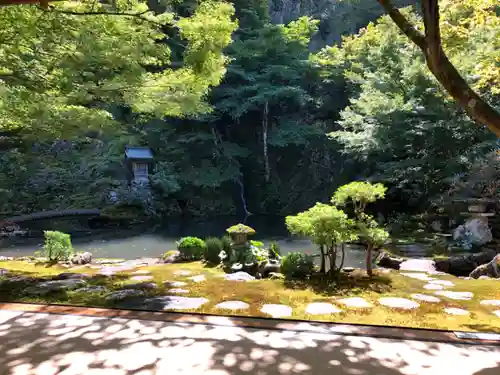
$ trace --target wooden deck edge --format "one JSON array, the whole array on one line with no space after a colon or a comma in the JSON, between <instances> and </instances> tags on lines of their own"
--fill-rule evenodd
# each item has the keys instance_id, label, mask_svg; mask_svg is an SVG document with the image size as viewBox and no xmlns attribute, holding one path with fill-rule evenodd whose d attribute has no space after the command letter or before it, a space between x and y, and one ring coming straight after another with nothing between
<instances>
[{"instance_id":1,"label":"wooden deck edge","mask_svg":"<svg viewBox=\"0 0 500 375\"><path fill-rule=\"evenodd\" d=\"M224 326L232 326L242 328L276 330L287 330L301 332L325 333L349 336L367 336L376 338L421 341L427 341L445 343L475 345L489 345L500 346L500 341L480 339L459 339L453 331L446 331L399 327L375 326L307 321L302 321L283 319L225 316L190 313L149 311L100 308L50 304L0 303L0 310L5 310L57 314L68 314L97 317L118 318L196 324L204 324Z\"/></svg>"}]
</instances>

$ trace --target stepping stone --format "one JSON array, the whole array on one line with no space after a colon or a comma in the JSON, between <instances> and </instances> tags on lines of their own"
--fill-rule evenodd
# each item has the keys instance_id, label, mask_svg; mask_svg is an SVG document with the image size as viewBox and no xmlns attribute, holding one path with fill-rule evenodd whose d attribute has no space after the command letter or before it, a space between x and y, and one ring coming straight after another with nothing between
<instances>
[{"instance_id":1,"label":"stepping stone","mask_svg":"<svg viewBox=\"0 0 500 375\"><path fill-rule=\"evenodd\" d=\"M153 276L149 275L139 275L137 276L133 276L129 279L131 280L138 281L145 281L153 279Z\"/></svg>"},{"instance_id":2,"label":"stepping stone","mask_svg":"<svg viewBox=\"0 0 500 375\"><path fill-rule=\"evenodd\" d=\"M87 287L81 288L74 290L75 293L101 293L107 291L107 290L105 287L101 286L91 286Z\"/></svg>"},{"instance_id":3,"label":"stepping stone","mask_svg":"<svg viewBox=\"0 0 500 375\"><path fill-rule=\"evenodd\" d=\"M461 276L458 278L465 280L472 280L472 278L471 277L467 277Z\"/></svg>"},{"instance_id":4,"label":"stepping stone","mask_svg":"<svg viewBox=\"0 0 500 375\"><path fill-rule=\"evenodd\" d=\"M383 274L387 274L391 272L391 270L390 269L379 267L381 268L377 268L376 270Z\"/></svg>"},{"instance_id":5,"label":"stepping stone","mask_svg":"<svg viewBox=\"0 0 500 375\"><path fill-rule=\"evenodd\" d=\"M5 275L9 273L9 271L5 269L0 269L0 276L1 276Z\"/></svg>"},{"instance_id":6,"label":"stepping stone","mask_svg":"<svg viewBox=\"0 0 500 375\"><path fill-rule=\"evenodd\" d=\"M181 287L187 285L187 283L186 282L176 281L165 281L164 284L167 287Z\"/></svg>"},{"instance_id":7,"label":"stepping stone","mask_svg":"<svg viewBox=\"0 0 500 375\"><path fill-rule=\"evenodd\" d=\"M428 276L427 274L423 273L406 273L402 272L401 275L415 279L423 281L430 281L435 279L433 278Z\"/></svg>"},{"instance_id":8,"label":"stepping stone","mask_svg":"<svg viewBox=\"0 0 500 375\"><path fill-rule=\"evenodd\" d=\"M126 260L120 259L101 259L94 262L97 264L105 265L112 264L121 264Z\"/></svg>"},{"instance_id":9,"label":"stepping stone","mask_svg":"<svg viewBox=\"0 0 500 375\"><path fill-rule=\"evenodd\" d=\"M69 273L62 273L56 276L56 278L60 280L71 279L84 279L89 278L91 277L87 274L71 273L67 272Z\"/></svg>"},{"instance_id":10,"label":"stepping stone","mask_svg":"<svg viewBox=\"0 0 500 375\"><path fill-rule=\"evenodd\" d=\"M434 261L426 259L409 259L407 260L402 262L399 269L402 271L409 271L430 272L435 272L436 270Z\"/></svg>"},{"instance_id":11,"label":"stepping stone","mask_svg":"<svg viewBox=\"0 0 500 375\"><path fill-rule=\"evenodd\" d=\"M500 300L483 300L479 302L481 305L492 306L500 306Z\"/></svg>"},{"instance_id":12,"label":"stepping stone","mask_svg":"<svg viewBox=\"0 0 500 375\"><path fill-rule=\"evenodd\" d=\"M225 280L234 281L250 281L255 280L255 278L246 272L241 271L239 272L224 275Z\"/></svg>"},{"instance_id":13,"label":"stepping stone","mask_svg":"<svg viewBox=\"0 0 500 375\"><path fill-rule=\"evenodd\" d=\"M284 305L276 304L265 304L261 309L260 311L266 314L270 315L274 318L285 317L291 316L292 314L292 308L288 306Z\"/></svg>"},{"instance_id":14,"label":"stepping stone","mask_svg":"<svg viewBox=\"0 0 500 375\"><path fill-rule=\"evenodd\" d=\"M342 310L329 303L311 303L307 306L306 311L306 313L312 315L322 315L338 313L342 311Z\"/></svg>"},{"instance_id":15,"label":"stepping stone","mask_svg":"<svg viewBox=\"0 0 500 375\"><path fill-rule=\"evenodd\" d=\"M423 294L412 294L411 297L417 300L432 303L438 303L442 301L438 298L437 297Z\"/></svg>"},{"instance_id":16,"label":"stepping stone","mask_svg":"<svg viewBox=\"0 0 500 375\"><path fill-rule=\"evenodd\" d=\"M429 290L443 290L444 288L444 286L436 284L427 284L423 286L424 289Z\"/></svg>"},{"instance_id":17,"label":"stepping stone","mask_svg":"<svg viewBox=\"0 0 500 375\"><path fill-rule=\"evenodd\" d=\"M377 301L382 305L388 307L402 309L414 309L419 307L420 305L419 303L408 299L403 298L391 297L383 297L385 298L381 298Z\"/></svg>"},{"instance_id":18,"label":"stepping stone","mask_svg":"<svg viewBox=\"0 0 500 375\"><path fill-rule=\"evenodd\" d=\"M111 293L106 296L106 301L119 301L128 298L135 297L139 297L144 295L144 291L137 289L125 289L117 291Z\"/></svg>"},{"instance_id":19,"label":"stepping stone","mask_svg":"<svg viewBox=\"0 0 500 375\"><path fill-rule=\"evenodd\" d=\"M189 290L178 288L173 288L175 289L170 289L169 291L170 293L179 294L185 294L189 293Z\"/></svg>"},{"instance_id":20,"label":"stepping stone","mask_svg":"<svg viewBox=\"0 0 500 375\"><path fill-rule=\"evenodd\" d=\"M430 283L428 284L432 284L439 285L446 287L453 287L455 284L452 282L448 280L432 280L428 282Z\"/></svg>"},{"instance_id":21,"label":"stepping stone","mask_svg":"<svg viewBox=\"0 0 500 375\"><path fill-rule=\"evenodd\" d=\"M192 280L192 281L197 283L205 281L206 279L204 275L196 275L198 276L193 276L189 278Z\"/></svg>"},{"instance_id":22,"label":"stepping stone","mask_svg":"<svg viewBox=\"0 0 500 375\"><path fill-rule=\"evenodd\" d=\"M145 270L138 270L133 272L130 274L137 275L149 275L150 273L149 271Z\"/></svg>"},{"instance_id":23,"label":"stepping stone","mask_svg":"<svg viewBox=\"0 0 500 375\"><path fill-rule=\"evenodd\" d=\"M166 310L176 310L197 309L210 300L203 298L188 297L174 296L165 296L163 297L157 297L148 299L145 301L146 305L152 306L157 306L161 309Z\"/></svg>"},{"instance_id":24,"label":"stepping stone","mask_svg":"<svg viewBox=\"0 0 500 375\"><path fill-rule=\"evenodd\" d=\"M65 280L56 280L43 282L26 290L27 294L40 295L45 295L54 292L58 291L75 289L86 284L85 281L78 279L67 279Z\"/></svg>"},{"instance_id":25,"label":"stepping stone","mask_svg":"<svg viewBox=\"0 0 500 375\"><path fill-rule=\"evenodd\" d=\"M444 310L447 314L454 315L458 315L463 316L471 314L466 310L458 308L445 308Z\"/></svg>"},{"instance_id":26,"label":"stepping stone","mask_svg":"<svg viewBox=\"0 0 500 375\"><path fill-rule=\"evenodd\" d=\"M473 297L473 293L469 292L463 292L443 291L439 291L434 293L437 295L443 296L445 297L456 300L471 300Z\"/></svg>"},{"instance_id":27,"label":"stepping stone","mask_svg":"<svg viewBox=\"0 0 500 375\"><path fill-rule=\"evenodd\" d=\"M122 289L155 289L158 287L155 283L151 282L139 282L141 283L125 284Z\"/></svg>"},{"instance_id":28,"label":"stepping stone","mask_svg":"<svg viewBox=\"0 0 500 375\"><path fill-rule=\"evenodd\" d=\"M192 272L187 270L179 270L174 273L174 275L179 276L188 276L192 274Z\"/></svg>"},{"instance_id":29,"label":"stepping stone","mask_svg":"<svg viewBox=\"0 0 500 375\"><path fill-rule=\"evenodd\" d=\"M497 310L492 313L494 314L498 317L500 318L500 310Z\"/></svg>"},{"instance_id":30,"label":"stepping stone","mask_svg":"<svg viewBox=\"0 0 500 375\"><path fill-rule=\"evenodd\" d=\"M91 269L101 269L104 267L97 265L93 265L89 266Z\"/></svg>"},{"instance_id":31,"label":"stepping stone","mask_svg":"<svg viewBox=\"0 0 500 375\"><path fill-rule=\"evenodd\" d=\"M350 297L352 298L339 299L338 302L352 308L369 308L373 306L364 299L359 297Z\"/></svg>"},{"instance_id":32,"label":"stepping stone","mask_svg":"<svg viewBox=\"0 0 500 375\"><path fill-rule=\"evenodd\" d=\"M248 309L250 305L246 303L241 301L226 301L216 305L215 307L220 309L235 310L241 310Z\"/></svg>"}]
</instances>

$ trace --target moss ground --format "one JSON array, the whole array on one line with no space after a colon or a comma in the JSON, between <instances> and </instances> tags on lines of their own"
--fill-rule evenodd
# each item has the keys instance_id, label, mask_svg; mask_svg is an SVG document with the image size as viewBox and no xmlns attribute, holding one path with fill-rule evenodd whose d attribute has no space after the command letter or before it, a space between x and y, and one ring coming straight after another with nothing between
<instances>
[{"instance_id":1,"label":"moss ground","mask_svg":"<svg viewBox=\"0 0 500 375\"><path fill-rule=\"evenodd\" d=\"M481 305L479 301L493 299L500 300L500 280L465 280L450 276L439 276L439 279L451 281L456 285L445 290L473 292L474 296L470 301L459 301L441 297L441 303L432 303L420 302L420 307L409 311L384 307L377 302L380 297L398 297L409 298L412 293L433 295L433 291L428 291L423 288L426 282L404 276L395 271L385 274L376 274L371 280L361 270L344 275L335 282L322 278L316 278L307 281L259 280L248 282L226 281L222 270L205 266L199 262L158 265L140 268L150 272L159 288L146 292L150 295L170 295L164 281L184 281L188 284L183 288L190 291L185 296L206 298L211 300L195 312L247 316L265 316L260 310L263 304L284 304L293 308L292 319L300 319L337 322L455 330L500 332L500 318L492 313L500 307ZM130 282L129 278L132 271L124 272L109 277L98 275L98 270L87 267L68 269L56 265L34 264L18 261L0 262L0 268L9 270L9 275L18 274L36 278L49 279L62 272L73 272L90 274L89 285L101 285L110 290L118 290L126 283ZM106 293L85 293L70 291L59 292L42 297L34 297L26 295L25 291L34 281L27 281L20 283L0 283L0 300L6 302L30 302L59 303L90 306L113 306L104 299ZM307 305L312 302L329 302L343 309L341 313L319 316L311 316L306 313ZM373 308L363 309L347 308L338 303L338 299L347 297L361 297L373 304ZM229 300L237 300L246 302L250 305L249 309L237 313L216 308L216 304ZM471 313L466 316L454 316L446 314L443 309L447 307L463 308ZM205 275L206 281L195 283L189 278L193 275ZM191 271L190 276L180 276L175 273L181 270Z\"/></svg>"}]
</instances>

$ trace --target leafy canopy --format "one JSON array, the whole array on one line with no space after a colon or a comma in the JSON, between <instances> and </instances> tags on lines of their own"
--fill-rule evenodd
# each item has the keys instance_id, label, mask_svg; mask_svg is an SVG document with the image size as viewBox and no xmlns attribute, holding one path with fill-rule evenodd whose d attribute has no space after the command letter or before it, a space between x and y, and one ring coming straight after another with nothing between
<instances>
[{"instance_id":1,"label":"leafy canopy","mask_svg":"<svg viewBox=\"0 0 500 375\"><path fill-rule=\"evenodd\" d=\"M368 182L353 182L339 187L333 196L331 201L335 205L345 205L350 202L354 205L355 209L363 210L368 203L372 203L379 199L383 199L385 197L385 193L387 189L384 185L380 183L372 184Z\"/></svg>"}]
</instances>

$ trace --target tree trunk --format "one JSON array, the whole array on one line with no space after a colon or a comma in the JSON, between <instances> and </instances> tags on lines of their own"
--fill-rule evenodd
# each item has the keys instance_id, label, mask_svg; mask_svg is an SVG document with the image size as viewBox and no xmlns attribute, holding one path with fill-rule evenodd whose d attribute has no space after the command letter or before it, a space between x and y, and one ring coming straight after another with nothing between
<instances>
[{"instance_id":1,"label":"tree trunk","mask_svg":"<svg viewBox=\"0 0 500 375\"><path fill-rule=\"evenodd\" d=\"M339 270L343 270L342 269L344 265L345 257L345 245L346 244L342 243L341 248L341 260L339 268Z\"/></svg>"},{"instance_id":2,"label":"tree trunk","mask_svg":"<svg viewBox=\"0 0 500 375\"><path fill-rule=\"evenodd\" d=\"M321 244L320 249L321 259L320 272L324 274L326 271L326 261L325 257L324 246L322 245Z\"/></svg>"},{"instance_id":3,"label":"tree trunk","mask_svg":"<svg viewBox=\"0 0 500 375\"><path fill-rule=\"evenodd\" d=\"M454 100L466 111L469 116L485 126L500 138L500 114L480 96L473 90L450 61L442 48L439 21L439 11L438 0L421 0L422 11L424 20L425 34L423 34L402 15L397 8L393 6L390 0L378 0L386 12L405 35L421 49L426 59L427 65L432 73Z\"/></svg>"},{"instance_id":4,"label":"tree trunk","mask_svg":"<svg viewBox=\"0 0 500 375\"><path fill-rule=\"evenodd\" d=\"M268 102L266 101L264 105L264 109L263 113L262 124L263 149L263 153L265 166L265 181L269 183L270 175L270 170L268 154L268 146L267 142L268 128L268 113L269 109L268 106Z\"/></svg>"},{"instance_id":5,"label":"tree trunk","mask_svg":"<svg viewBox=\"0 0 500 375\"><path fill-rule=\"evenodd\" d=\"M373 262L372 258L373 250L373 245L369 244L367 247L366 254L366 268L367 274L371 277L373 276L373 272L372 265Z\"/></svg>"}]
</instances>

